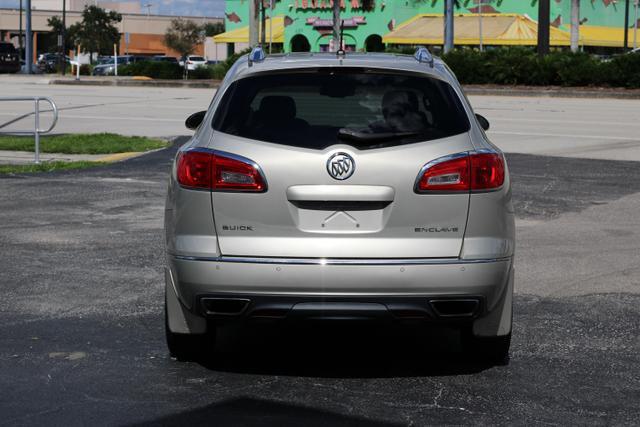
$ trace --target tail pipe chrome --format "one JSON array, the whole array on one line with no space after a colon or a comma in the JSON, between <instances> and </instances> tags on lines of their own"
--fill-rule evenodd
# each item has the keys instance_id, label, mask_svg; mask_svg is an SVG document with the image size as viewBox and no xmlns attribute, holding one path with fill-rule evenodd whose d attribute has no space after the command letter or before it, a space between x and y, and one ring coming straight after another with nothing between
<instances>
[{"instance_id":1,"label":"tail pipe chrome","mask_svg":"<svg viewBox=\"0 0 640 427\"><path fill-rule=\"evenodd\" d=\"M463 318L476 316L479 312L481 304L479 299L475 298L452 298L448 299L433 299L429 301L431 307L436 315L441 318Z\"/></svg>"},{"instance_id":2,"label":"tail pipe chrome","mask_svg":"<svg viewBox=\"0 0 640 427\"><path fill-rule=\"evenodd\" d=\"M205 297L200 300L201 307L204 314L211 316L240 316L246 311L249 306L251 301L249 299L241 298L233 298Z\"/></svg>"}]
</instances>

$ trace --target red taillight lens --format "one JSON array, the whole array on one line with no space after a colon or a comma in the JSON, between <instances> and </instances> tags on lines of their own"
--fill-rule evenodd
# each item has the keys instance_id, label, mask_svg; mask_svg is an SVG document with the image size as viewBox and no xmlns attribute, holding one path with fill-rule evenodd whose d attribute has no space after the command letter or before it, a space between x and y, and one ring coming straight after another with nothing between
<instances>
[{"instance_id":1,"label":"red taillight lens","mask_svg":"<svg viewBox=\"0 0 640 427\"><path fill-rule=\"evenodd\" d=\"M469 165L469 155L464 155L460 157L442 161L427 167L420 178L417 187L417 191L421 192L442 191L450 192L465 191L469 191L469 180L470 176Z\"/></svg>"},{"instance_id":2,"label":"red taillight lens","mask_svg":"<svg viewBox=\"0 0 640 427\"><path fill-rule=\"evenodd\" d=\"M470 155L471 163L471 190L490 190L500 188L504 182L505 174L504 161L501 155L494 153L480 153Z\"/></svg>"},{"instance_id":3,"label":"red taillight lens","mask_svg":"<svg viewBox=\"0 0 640 427\"><path fill-rule=\"evenodd\" d=\"M266 184L257 166L247 159L237 158L216 152L194 151L186 151L179 154L177 169L177 178L179 183L185 187L215 191L265 192Z\"/></svg>"},{"instance_id":4,"label":"red taillight lens","mask_svg":"<svg viewBox=\"0 0 640 427\"><path fill-rule=\"evenodd\" d=\"M505 176L504 161L501 155L496 153L467 153L448 158L440 159L433 162L430 167L429 163L417 181L416 192L461 192L493 190L502 186Z\"/></svg>"},{"instance_id":5,"label":"red taillight lens","mask_svg":"<svg viewBox=\"0 0 640 427\"><path fill-rule=\"evenodd\" d=\"M186 187L202 189L211 189L212 185L213 157L213 153L194 151L186 151L179 154L177 168L177 179L180 184Z\"/></svg>"},{"instance_id":6,"label":"red taillight lens","mask_svg":"<svg viewBox=\"0 0 640 427\"><path fill-rule=\"evenodd\" d=\"M257 167L251 163L237 159L216 154L214 162L214 174L213 189L217 191L239 191L260 192L265 191L266 187L264 180Z\"/></svg>"}]
</instances>

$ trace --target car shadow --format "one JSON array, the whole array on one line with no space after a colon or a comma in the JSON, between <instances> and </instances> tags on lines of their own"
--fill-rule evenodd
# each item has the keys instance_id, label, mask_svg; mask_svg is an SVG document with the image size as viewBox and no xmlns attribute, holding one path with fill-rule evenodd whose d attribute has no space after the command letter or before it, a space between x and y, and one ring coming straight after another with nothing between
<instances>
[{"instance_id":1,"label":"car shadow","mask_svg":"<svg viewBox=\"0 0 640 427\"><path fill-rule=\"evenodd\" d=\"M192 426L197 425L234 426L262 426L266 425L311 427L318 426L370 426L377 427L402 425L397 423L376 421L349 415L344 415L322 410L296 405L251 398L239 398L222 401L203 407L132 425L137 427L148 426Z\"/></svg>"},{"instance_id":2,"label":"car shadow","mask_svg":"<svg viewBox=\"0 0 640 427\"><path fill-rule=\"evenodd\" d=\"M349 323L285 326L281 325L219 328L216 351L213 356L199 358L197 362L208 369L216 371L268 375L337 378L376 378L442 376L475 374L493 366L461 351L459 330L426 327L418 325L400 327L396 325L354 325Z\"/></svg>"}]
</instances>

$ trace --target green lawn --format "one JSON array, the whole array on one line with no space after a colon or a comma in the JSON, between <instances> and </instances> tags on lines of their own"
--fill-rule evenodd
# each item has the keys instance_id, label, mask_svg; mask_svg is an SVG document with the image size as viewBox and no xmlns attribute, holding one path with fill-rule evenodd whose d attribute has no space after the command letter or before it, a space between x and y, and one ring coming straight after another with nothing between
<instances>
[{"instance_id":1,"label":"green lawn","mask_svg":"<svg viewBox=\"0 0 640 427\"><path fill-rule=\"evenodd\" d=\"M141 137L132 137L106 133L98 134L77 134L46 136L42 136L40 140L40 151L44 153L85 154L107 154L129 152L142 152L166 147L168 142L156 139ZM33 136L0 136L0 150L21 151L35 151Z\"/></svg>"},{"instance_id":2,"label":"green lawn","mask_svg":"<svg viewBox=\"0 0 640 427\"><path fill-rule=\"evenodd\" d=\"M38 164L10 165L0 165L0 174L24 173L49 172L59 170L67 170L88 168L102 165L105 163L85 161L65 162L55 161L57 162L46 162Z\"/></svg>"}]
</instances>

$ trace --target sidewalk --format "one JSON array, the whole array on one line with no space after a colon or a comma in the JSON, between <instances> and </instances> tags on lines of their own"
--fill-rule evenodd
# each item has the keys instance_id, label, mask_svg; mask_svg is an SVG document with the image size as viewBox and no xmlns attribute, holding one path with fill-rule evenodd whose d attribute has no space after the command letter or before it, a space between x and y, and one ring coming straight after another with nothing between
<instances>
[{"instance_id":1,"label":"sidewalk","mask_svg":"<svg viewBox=\"0 0 640 427\"><path fill-rule=\"evenodd\" d=\"M598 87L518 86L484 85L463 85L467 95L496 96L537 97L591 98L636 99L640 99L640 89L633 89ZM221 82L217 80L157 80L139 79L128 77L98 77L82 76L80 80L58 77L50 79L50 84L59 85L127 86L150 87L195 88L218 88Z\"/></svg>"},{"instance_id":2,"label":"sidewalk","mask_svg":"<svg viewBox=\"0 0 640 427\"><path fill-rule=\"evenodd\" d=\"M54 162L58 161L69 162L81 161L100 162L104 162L109 163L124 160L135 157L146 153L140 152L125 153L93 155L87 155L83 154L79 155L73 154L49 153L40 153L40 162ZM34 163L35 156L35 152L11 151L0 150L0 164L20 165L25 164L30 164Z\"/></svg>"},{"instance_id":3,"label":"sidewalk","mask_svg":"<svg viewBox=\"0 0 640 427\"><path fill-rule=\"evenodd\" d=\"M195 88L199 89L212 88L218 88L220 84L220 80L170 80L152 79L136 77L118 77L110 76L106 77L88 76L81 76L79 81L74 77L70 77L52 76L48 83L53 85L100 86L146 87L181 88Z\"/></svg>"},{"instance_id":4,"label":"sidewalk","mask_svg":"<svg viewBox=\"0 0 640 427\"><path fill-rule=\"evenodd\" d=\"M220 80L171 80L151 79L143 77L113 76L80 76L80 80L76 80L74 76L69 75L63 76L55 74L23 75L19 74L0 74L0 84L6 83L19 84L48 85L101 86L107 86L164 87L187 88L219 88Z\"/></svg>"},{"instance_id":5,"label":"sidewalk","mask_svg":"<svg viewBox=\"0 0 640 427\"><path fill-rule=\"evenodd\" d=\"M486 96L505 96L528 97L591 98L635 99L640 99L640 89L613 88L603 87L571 87L549 86L514 86L492 85L463 85L467 95Z\"/></svg>"}]
</instances>

